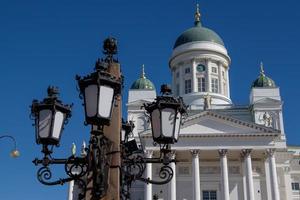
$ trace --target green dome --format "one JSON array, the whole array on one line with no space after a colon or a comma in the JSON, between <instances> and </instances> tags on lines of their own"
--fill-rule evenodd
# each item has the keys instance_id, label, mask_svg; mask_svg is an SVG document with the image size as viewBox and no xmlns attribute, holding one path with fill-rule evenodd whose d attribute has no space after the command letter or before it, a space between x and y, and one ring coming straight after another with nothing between
<instances>
[{"instance_id":1,"label":"green dome","mask_svg":"<svg viewBox=\"0 0 300 200\"><path fill-rule=\"evenodd\" d=\"M141 77L138 79L132 84L130 89L143 90L155 90L155 86L154 85L150 80L146 78L144 70L144 66L143 65L142 73Z\"/></svg>"},{"instance_id":2,"label":"green dome","mask_svg":"<svg viewBox=\"0 0 300 200\"><path fill-rule=\"evenodd\" d=\"M200 22L197 22L195 26L183 32L177 39L173 48L175 49L175 48L179 46L190 42L203 41L207 41L216 43L221 45L224 46L224 43L220 36L216 33L210 29L203 27L202 26Z\"/></svg>"},{"instance_id":3,"label":"green dome","mask_svg":"<svg viewBox=\"0 0 300 200\"><path fill-rule=\"evenodd\" d=\"M276 85L274 81L271 78L267 77L264 73L263 66L261 63L261 69L260 74L257 79L253 82L251 87L253 88L254 87L273 88L277 86Z\"/></svg>"}]
</instances>

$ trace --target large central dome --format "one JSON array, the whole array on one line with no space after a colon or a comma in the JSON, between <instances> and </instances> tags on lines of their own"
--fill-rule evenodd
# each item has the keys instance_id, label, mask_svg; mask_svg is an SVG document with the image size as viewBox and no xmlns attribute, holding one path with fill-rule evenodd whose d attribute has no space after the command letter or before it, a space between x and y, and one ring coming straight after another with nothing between
<instances>
[{"instance_id":1,"label":"large central dome","mask_svg":"<svg viewBox=\"0 0 300 200\"><path fill-rule=\"evenodd\" d=\"M204 27L203 28L199 22L198 24L191 28L183 32L177 39L173 48L175 49L175 48L179 46L190 42L203 41L207 41L216 43L221 45L224 46L224 45L223 41L219 35L212 30Z\"/></svg>"},{"instance_id":2,"label":"large central dome","mask_svg":"<svg viewBox=\"0 0 300 200\"><path fill-rule=\"evenodd\" d=\"M224 46L224 43L220 36L212 30L202 26L201 22L200 21L200 13L198 9L195 15L195 26L183 32L177 39L173 48L175 49L177 47L184 44L192 42L197 42L206 41L216 43L221 45Z\"/></svg>"}]
</instances>

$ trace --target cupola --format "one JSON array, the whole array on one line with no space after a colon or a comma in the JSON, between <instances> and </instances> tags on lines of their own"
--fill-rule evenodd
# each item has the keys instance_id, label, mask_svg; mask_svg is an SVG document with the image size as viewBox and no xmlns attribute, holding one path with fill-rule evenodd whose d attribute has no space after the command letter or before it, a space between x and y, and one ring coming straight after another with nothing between
<instances>
[{"instance_id":1,"label":"cupola","mask_svg":"<svg viewBox=\"0 0 300 200\"><path fill-rule=\"evenodd\" d=\"M260 74L256 80L254 81L253 82L251 87L254 88L252 87L258 88L256 87L267 88L272 88L276 87L275 82L270 78L266 76L264 70L263 63L261 62L260 70Z\"/></svg>"},{"instance_id":2,"label":"cupola","mask_svg":"<svg viewBox=\"0 0 300 200\"><path fill-rule=\"evenodd\" d=\"M130 89L137 90L155 90L155 86L154 85L150 80L146 78L145 74L144 65L142 65L142 72L140 78L138 79L132 84Z\"/></svg>"}]
</instances>

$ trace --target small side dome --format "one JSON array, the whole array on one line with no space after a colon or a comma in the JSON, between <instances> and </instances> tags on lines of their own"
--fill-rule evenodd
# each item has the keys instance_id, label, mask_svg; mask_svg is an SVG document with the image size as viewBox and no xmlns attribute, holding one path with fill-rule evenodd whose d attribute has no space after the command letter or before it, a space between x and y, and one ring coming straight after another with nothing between
<instances>
[{"instance_id":1,"label":"small side dome","mask_svg":"<svg viewBox=\"0 0 300 200\"><path fill-rule=\"evenodd\" d=\"M260 74L257 79L253 82L251 87L253 88L253 87L257 88L255 87L268 88L272 88L276 87L276 85L274 81L270 78L265 75L263 67L263 63L261 63L261 69Z\"/></svg>"},{"instance_id":2,"label":"small side dome","mask_svg":"<svg viewBox=\"0 0 300 200\"><path fill-rule=\"evenodd\" d=\"M200 18L201 15L199 11L199 6L197 3L197 9L195 15L195 23L194 21L195 26L184 31L177 39L173 48L174 49L179 46L190 42L195 42L200 41L198 42L204 41L213 42L221 45L224 46L224 43L220 36L212 30L204 27L201 25Z\"/></svg>"},{"instance_id":3,"label":"small side dome","mask_svg":"<svg viewBox=\"0 0 300 200\"><path fill-rule=\"evenodd\" d=\"M142 67L142 73L140 78L138 79L132 84L130 89L139 90L155 90L155 86L154 85L150 80L146 78L144 70L144 64Z\"/></svg>"}]
</instances>

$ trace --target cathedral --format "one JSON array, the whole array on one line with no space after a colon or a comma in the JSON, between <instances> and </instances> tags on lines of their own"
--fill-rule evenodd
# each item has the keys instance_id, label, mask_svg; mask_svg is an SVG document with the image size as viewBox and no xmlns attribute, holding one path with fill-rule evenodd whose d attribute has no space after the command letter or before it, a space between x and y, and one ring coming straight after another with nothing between
<instances>
[{"instance_id":1,"label":"cathedral","mask_svg":"<svg viewBox=\"0 0 300 200\"><path fill-rule=\"evenodd\" d=\"M138 181L134 184L131 190L131 200L150 200L154 199L167 200L300 200L300 168L299 161L300 147L287 147L282 110L283 102L280 95L280 90L275 81L268 77L262 63L258 75L251 84L251 91L249 95L249 106L236 106L232 101L230 95L230 79L229 74L231 59L221 37L214 31L202 25L200 12L197 7L194 22L194 26L186 30L176 39L169 62L169 66L172 78L172 87L173 95L182 97L188 108L188 115L184 120L180 130L180 134L178 142L172 146L172 155L178 162L170 164L175 174L171 182L165 185L146 184ZM157 96L154 84L148 78L143 67L141 75L132 85L129 91L127 106L128 120L134 121L135 127L133 134L137 141L144 145L145 157L155 157L159 150L157 146L153 145L150 124L145 112L141 107L145 103L152 102ZM150 179L158 179L160 164L148 164L144 176Z\"/></svg>"}]
</instances>

